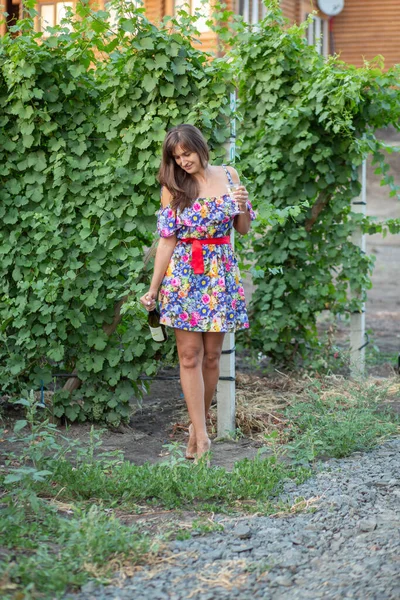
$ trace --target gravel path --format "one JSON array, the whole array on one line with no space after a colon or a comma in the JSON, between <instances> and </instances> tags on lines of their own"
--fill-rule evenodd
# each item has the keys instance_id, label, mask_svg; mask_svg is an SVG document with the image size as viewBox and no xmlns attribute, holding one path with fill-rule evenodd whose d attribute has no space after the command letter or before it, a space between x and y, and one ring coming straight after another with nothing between
<instances>
[{"instance_id":1,"label":"gravel path","mask_svg":"<svg viewBox=\"0 0 400 600\"><path fill-rule=\"evenodd\" d=\"M294 600L325 598L331 599L384 600L400 600L400 438L396 438L366 454L357 453L346 459L328 461L320 465L317 475L300 486L287 482L283 497L291 502L300 497L308 501L309 510L291 516L231 518L220 516L216 520L224 525L224 531L182 541L172 542L169 546L171 553L166 561L154 567L146 567L132 578L127 579L118 587L98 587L91 583L87 584L79 594L67 596L68 600L229 600L233 599Z\"/></svg>"}]
</instances>

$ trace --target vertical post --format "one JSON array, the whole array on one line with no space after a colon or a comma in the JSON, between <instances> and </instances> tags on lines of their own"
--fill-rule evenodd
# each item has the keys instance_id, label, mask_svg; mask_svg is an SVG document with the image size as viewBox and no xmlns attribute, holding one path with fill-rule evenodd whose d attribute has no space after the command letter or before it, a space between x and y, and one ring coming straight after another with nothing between
<instances>
[{"instance_id":1,"label":"vertical post","mask_svg":"<svg viewBox=\"0 0 400 600\"><path fill-rule=\"evenodd\" d=\"M222 438L231 434L235 429L235 333L226 333L225 335L221 358L220 377L217 387L217 437ZM230 126L230 138L227 149L227 153L231 164L235 162L235 152L236 122L232 116ZM230 104L231 112L234 113L236 106L236 92L230 93ZM232 247L234 248L234 231L232 227L231 240Z\"/></svg>"},{"instance_id":2,"label":"vertical post","mask_svg":"<svg viewBox=\"0 0 400 600\"><path fill-rule=\"evenodd\" d=\"M360 311L351 314L350 349L350 371L353 378L364 374L365 370L365 303L363 303ZM365 159L360 167L361 185L361 193L359 197L354 199L352 203L352 211L356 213L366 214L366 208L367 164ZM352 243L360 248L361 252L365 253L366 249L366 236L362 233L361 228L357 225L352 234ZM354 298L360 295L360 289L352 289L351 294Z\"/></svg>"},{"instance_id":3,"label":"vertical post","mask_svg":"<svg viewBox=\"0 0 400 600\"><path fill-rule=\"evenodd\" d=\"M259 5L258 0L255 1L253 0L252 5L251 23L253 24L257 24L259 20Z\"/></svg>"},{"instance_id":4,"label":"vertical post","mask_svg":"<svg viewBox=\"0 0 400 600\"><path fill-rule=\"evenodd\" d=\"M249 23L250 19L250 4L249 0L243 0L243 18L246 23Z\"/></svg>"},{"instance_id":5,"label":"vertical post","mask_svg":"<svg viewBox=\"0 0 400 600\"><path fill-rule=\"evenodd\" d=\"M322 48L321 33L322 33L321 29L321 25L322 19L319 17L314 17L314 41L315 47L318 53L322 55Z\"/></svg>"}]
</instances>

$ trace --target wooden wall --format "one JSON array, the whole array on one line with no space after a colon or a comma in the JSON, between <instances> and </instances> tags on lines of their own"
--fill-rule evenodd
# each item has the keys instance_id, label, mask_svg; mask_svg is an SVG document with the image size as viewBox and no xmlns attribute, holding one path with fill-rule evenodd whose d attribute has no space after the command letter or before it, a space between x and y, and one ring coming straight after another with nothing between
<instances>
[{"instance_id":1,"label":"wooden wall","mask_svg":"<svg viewBox=\"0 0 400 600\"><path fill-rule=\"evenodd\" d=\"M299 4L298 0L281 0L280 4L284 15L289 19L291 23L298 22L300 17L299 12Z\"/></svg>"},{"instance_id":2,"label":"wooden wall","mask_svg":"<svg viewBox=\"0 0 400 600\"><path fill-rule=\"evenodd\" d=\"M364 59L369 60L380 54L385 58L385 66L389 67L400 63L400 0L384 0L380 2L373 0L345 0L344 10L331 20L331 24L334 40L334 48L344 61L362 67ZM291 22L299 22L305 19L306 14L317 8L317 0L280 0L285 16L289 18ZM318 15L326 19L330 18L319 11Z\"/></svg>"},{"instance_id":3,"label":"wooden wall","mask_svg":"<svg viewBox=\"0 0 400 600\"><path fill-rule=\"evenodd\" d=\"M345 0L345 6L342 12L333 19L333 30L335 45L335 50L343 60L357 66L362 66L363 58L370 60L379 54L384 55L386 68L400 63L400 0L385 0L381 2L374 0Z\"/></svg>"},{"instance_id":4,"label":"wooden wall","mask_svg":"<svg viewBox=\"0 0 400 600\"><path fill-rule=\"evenodd\" d=\"M146 15L148 19L154 23L161 20L166 13L165 8L165 4L166 4L165 0L144 0L144 7L146 11Z\"/></svg>"}]
</instances>

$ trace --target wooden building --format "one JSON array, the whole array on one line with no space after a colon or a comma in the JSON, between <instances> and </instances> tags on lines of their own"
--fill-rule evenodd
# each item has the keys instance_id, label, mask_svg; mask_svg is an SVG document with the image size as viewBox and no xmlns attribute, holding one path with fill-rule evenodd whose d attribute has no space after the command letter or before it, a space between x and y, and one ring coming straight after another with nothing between
<instances>
[{"instance_id":1,"label":"wooden building","mask_svg":"<svg viewBox=\"0 0 400 600\"><path fill-rule=\"evenodd\" d=\"M357 66L362 66L365 60L369 61L378 55L384 56L386 68L400 63L400 38L398 34L400 27L400 0L345 0L343 9L337 16L329 17L320 11L315 15L313 27L309 28L308 34L310 43L323 33L323 39L321 51L325 54L337 53L344 61ZM311 11L311 4L316 10L318 6L317 0L280 0L284 12L291 22L302 22Z\"/></svg>"},{"instance_id":2,"label":"wooden building","mask_svg":"<svg viewBox=\"0 0 400 600\"><path fill-rule=\"evenodd\" d=\"M364 60L370 60L379 54L383 56L387 67L400 62L400 0L344 0L344 8L337 16L329 17L320 11L314 15L312 24L308 28L307 36L310 44L316 44L320 52L325 55L335 52L339 54L343 60L360 67ZM166 15L173 15L180 6L189 3L193 12L202 7L201 0L148 0L143 0L148 18L153 22L157 22ZM37 19L38 30L45 23L52 25L60 21L67 6L72 6L75 1L38 0L38 9L41 19ZM282 10L291 23L302 22L314 9L318 10L318 0L281 0ZM248 22L255 24L264 16L266 10L262 0L226 0L227 8L242 14ZM207 51L214 50L217 45L216 35L204 23L200 23L202 46ZM20 0L0 0L9 15L9 21L12 25L20 12ZM106 0L92 0L93 5L103 7ZM0 34L4 34L6 27L4 23L0 27Z\"/></svg>"}]
</instances>

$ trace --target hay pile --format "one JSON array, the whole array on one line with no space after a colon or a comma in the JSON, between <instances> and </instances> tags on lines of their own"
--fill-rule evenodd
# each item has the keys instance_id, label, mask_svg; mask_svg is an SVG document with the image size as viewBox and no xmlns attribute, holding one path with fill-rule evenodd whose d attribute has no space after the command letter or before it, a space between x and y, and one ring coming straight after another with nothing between
<instances>
[{"instance_id":1,"label":"hay pile","mask_svg":"<svg viewBox=\"0 0 400 600\"><path fill-rule=\"evenodd\" d=\"M290 405L310 400L310 392L317 393L320 401L329 403L330 398L340 399L341 404L351 406L354 402L357 394L376 397L377 403L391 404L396 402L400 403L400 377L377 379L372 377L361 381L352 381L338 375L331 375L318 379L305 375L301 378L277 372L274 376L264 377L240 373L236 376L236 429L243 435L256 441L265 441L265 437L277 431L282 442L282 435L284 430L291 427L285 415L285 409ZM209 428L211 433L215 433L217 428L217 409L215 405L210 409L209 420Z\"/></svg>"}]
</instances>

